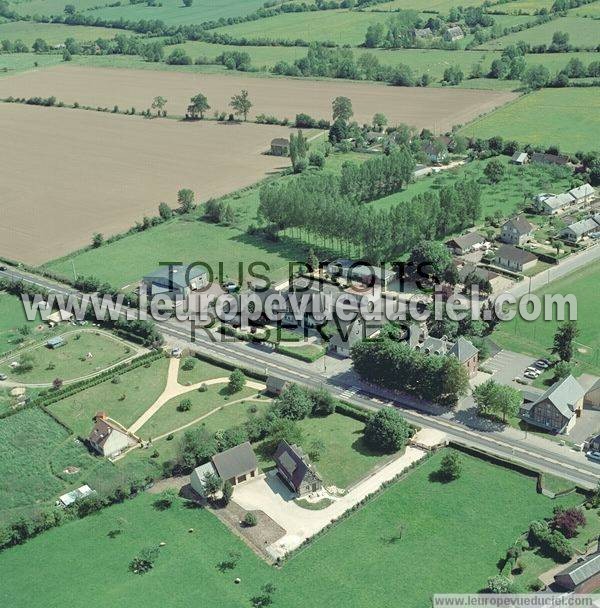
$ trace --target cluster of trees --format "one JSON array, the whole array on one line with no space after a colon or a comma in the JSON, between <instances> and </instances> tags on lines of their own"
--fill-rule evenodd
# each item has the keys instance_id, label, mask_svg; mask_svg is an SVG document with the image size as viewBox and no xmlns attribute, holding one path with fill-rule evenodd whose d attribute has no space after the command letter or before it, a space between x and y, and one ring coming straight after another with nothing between
<instances>
[{"instance_id":1,"label":"cluster of trees","mask_svg":"<svg viewBox=\"0 0 600 608\"><path fill-rule=\"evenodd\" d=\"M473 397L477 406L479 413L488 416L501 417L504 423L507 417L513 417L518 414L522 399L520 391L510 386L500 384L491 379L476 387L473 393Z\"/></svg>"},{"instance_id":2,"label":"cluster of trees","mask_svg":"<svg viewBox=\"0 0 600 608\"><path fill-rule=\"evenodd\" d=\"M544 554L559 562L565 562L570 560L574 554L574 550L571 544L562 532L558 529L553 529L547 521L534 521L529 525L528 540L531 547L539 547Z\"/></svg>"},{"instance_id":3,"label":"cluster of trees","mask_svg":"<svg viewBox=\"0 0 600 608\"><path fill-rule=\"evenodd\" d=\"M426 400L439 402L449 406L455 405L458 400L468 390L468 376L466 371L456 358L442 355L427 354L410 348L408 344L383 337L381 340L364 341L352 347L352 359L354 368L363 380L391 389L405 392Z\"/></svg>"},{"instance_id":4,"label":"cluster of trees","mask_svg":"<svg viewBox=\"0 0 600 608\"><path fill-rule=\"evenodd\" d=\"M236 218L236 214L232 205L228 202L216 199L210 199L205 203L204 212L204 217L209 221L226 225L231 225L235 224Z\"/></svg>"}]
</instances>

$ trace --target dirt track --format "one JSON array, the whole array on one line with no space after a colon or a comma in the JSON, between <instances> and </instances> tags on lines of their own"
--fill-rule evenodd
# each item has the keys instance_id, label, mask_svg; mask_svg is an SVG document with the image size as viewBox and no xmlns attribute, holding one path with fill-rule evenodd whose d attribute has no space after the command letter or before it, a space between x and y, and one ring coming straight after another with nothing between
<instances>
[{"instance_id":1,"label":"dirt track","mask_svg":"<svg viewBox=\"0 0 600 608\"><path fill-rule=\"evenodd\" d=\"M395 87L372 83L358 83L340 80L334 81L270 78L237 75L195 74L176 72L93 68L61 65L40 71L28 72L0 80L0 97L55 96L63 102L112 108L115 104L122 108L135 107L138 112L149 107L154 97L160 94L168 99L168 112L180 115L184 113L191 96L202 91L207 97L213 110L229 111L228 104L232 95L246 88L254 105L252 115L264 113L293 120L297 113L304 112L316 118L331 118L331 101L338 95L348 96L353 102L355 118L359 123L370 122L375 112L383 112L393 125L402 122L419 128L428 127L439 132L446 131L456 124L462 124L516 97L515 93L443 88L417 88Z\"/></svg>"},{"instance_id":2,"label":"dirt track","mask_svg":"<svg viewBox=\"0 0 600 608\"><path fill-rule=\"evenodd\" d=\"M289 129L251 124L223 125L214 122L192 123L99 113L91 111L39 107L2 103L0 107L0 130L5 149L0 186L0 256L35 264L59 257L89 243L94 232L110 235L127 229L146 215L156 215L159 202L164 201L175 207L177 189L190 187L202 201L212 196L222 195L255 182L271 171L289 165L289 160L262 154L274 137L287 136Z\"/></svg>"}]
</instances>

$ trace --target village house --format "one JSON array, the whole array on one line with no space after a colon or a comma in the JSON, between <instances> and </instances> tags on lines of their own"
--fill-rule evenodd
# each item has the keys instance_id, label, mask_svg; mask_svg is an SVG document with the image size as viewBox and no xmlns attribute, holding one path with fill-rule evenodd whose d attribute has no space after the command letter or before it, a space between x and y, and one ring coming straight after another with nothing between
<instances>
[{"instance_id":1,"label":"village house","mask_svg":"<svg viewBox=\"0 0 600 608\"><path fill-rule=\"evenodd\" d=\"M433 37L433 33L431 29L429 28L424 28L420 29L414 29L413 32L414 37L420 39L425 39Z\"/></svg>"},{"instance_id":2,"label":"village house","mask_svg":"<svg viewBox=\"0 0 600 608\"><path fill-rule=\"evenodd\" d=\"M207 497L206 484L207 476L217 475L216 471L212 462L212 460L195 468L190 475L190 485L195 492L201 497Z\"/></svg>"},{"instance_id":3,"label":"village house","mask_svg":"<svg viewBox=\"0 0 600 608\"><path fill-rule=\"evenodd\" d=\"M395 273L392 269L383 267L365 264L349 259L339 258L329 263L325 269L328 274L333 277L341 277L350 280L358 281L369 286L374 285L381 286L382 289L387 289L388 283L395 277Z\"/></svg>"},{"instance_id":4,"label":"village house","mask_svg":"<svg viewBox=\"0 0 600 608\"><path fill-rule=\"evenodd\" d=\"M443 36L444 40L449 42L453 42L464 38L464 33L460 26L457 25L450 27L444 32Z\"/></svg>"},{"instance_id":5,"label":"village house","mask_svg":"<svg viewBox=\"0 0 600 608\"><path fill-rule=\"evenodd\" d=\"M573 197L568 193L562 193L557 195L544 193L536 196L535 202L535 206L538 212L547 215L555 215L561 213L566 208L570 207L574 202Z\"/></svg>"},{"instance_id":6,"label":"village house","mask_svg":"<svg viewBox=\"0 0 600 608\"><path fill-rule=\"evenodd\" d=\"M463 255L477 249L481 249L487 244L487 238L478 232L469 232L469 233L449 240L445 243L449 250L456 255Z\"/></svg>"},{"instance_id":7,"label":"village house","mask_svg":"<svg viewBox=\"0 0 600 608\"><path fill-rule=\"evenodd\" d=\"M271 141L270 150L271 155L287 157L290 152L290 141L285 138L275 138Z\"/></svg>"},{"instance_id":8,"label":"village house","mask_svg":"<svg viewBox=\"0 0 600 608\"><path fill-rule=\"evenodd\" d=\"M183 299L187 297L192 290L198 290L208 286L209 275L208 271L203 265L163 265L144 277L142 280L140 291L144 290L149 298L160 296L168 300Z\"/></svg>"},{"instance_id":9,"label":"village house","mask_svg":"<svg viewBox=\"0 0 600 608\"><path fill-rule=\"evenodd\" d=\"M249 442L245 442L220 453L216 454L212 457L212 463L218 475L224 482L228 481L234 486L256 477L258 473L258 464L256 456Z\"/></svg>"},{"instance_id":10,"label":"village house","mask_svg":"<svg viewBox=\"0 0 600 608\"><path fill-rule=\"evenodd\" d=\"M584 407L588 407L594 409L600 409L600 378L594 375L588 374L582 374L577 380L585 392L584 399Z\"/></svg>"},{"instance_id":11,"label":"village house","mask_svg":"<svg viewBox=\"0 0 600 608\"><path fill-rule=\"evenodd\" d=\"M522 405L519 416L524 422L553 433L560 434L567 434L571 431L582 411L584 398L584 390L573 376L569 375L553 384L550 388L537 399Z\"/></svg>"},{"instance_id":12,"label":"village house","mask_svg":"<svg viewBox=\"0 0 600 608\"><path fill-rule=\"evenodd\" d=\"M574 223L561 230L559 234L560 238L571 243L577 243L592 233L600 231L600 214L596 214L595 216L584 219Z\"/></svg>"},{"instance_id":13,"label":"village house","mask_svg":"<svg viewBox=\"0 0 600 608\"><path fill-rule=\"evenodd\" d=\"M526 243L530 240L532 235L535 230L535 226L527 220L524 214L520 214L515 217L510 219L503 224L501 228L500 240L505 243L513 245L522 245Z\"/></svg>"},{"instance_id":14,"label":"village house","mask_svg":"<svg viewBox=\"0 0 600 608\"><path fill-rule=\"evenodd\" d=\"M514 272L523 272L533 267L537 264L538 258L532 253L508 244L506 245L502 245L498 250L494 259L495 264Z\"/></svg>"},{"instance_id":15,"label":"village house","mask_svg":"<svg viewBox=\"0 0 600 608\"><path fill-rule=\"evenodd\" d=\"M430 142L423 145L423 152L427 157L429 161L434 164L440 164L445 162L448 158L448 151L441 145L437 146Z\"/></svg>"},{"instance_id":16,"label":"village house","mask_svg":"<svg viewBox=\"0 0 600 608\"><path fill-rule=\"evenodd\" d=\"M281 395L289 386L289 381L279 376L274 375L270 374L267 378L266 383L266 391L269 395L277 397Z\"/></svg>"},{"instance_id":17,"label":"village house","mask_svg":"<svg viewBox=\"0 0 600 608\"><path fill-rule=\"evenodd\" d=\"M373 338L377 336L381 329L382 321L365 321L362 317L358 317L352 321L342 321L338 319L337 322L333 321L336 332L329 342L329 348L337 354L343 357L350 357L352 346L364 340Z\"/></svg>"},{"instance_id":18,"label":"village house","mask_svg":"<svg viewBox=\"0 0 600 608\"><path fill-rule=\"evenodd\" d=\"M573 188L567 192L573 198L575 203L577 204L590 202L595 196L595 189L589 184L587 183L580 186Z\"/></svg>"},{"instance_id":19,"label":"village house","mask_svg":"<svg viewBox=\"0 0 600 608\"><path fill-rule=\"evenodd\" d=\"M98 412L94 418L95 424L88 438L90 446L97 452L105 457L111 458L117 456L129 447L136 443L127 433L124 429L108 418L107 414L103 412Z\"/></svg>"},{"instance_id":20,"label":"village house","mask_svg":"<svg viewBox=\"0 0 600 608\"><path fill-rule=\"evenodd\" d=\"M512 156L509 163L517 165L522 165L526 164L529 160L527 153L518 151L516 151Z\"/></svg>"},{"instance_id":21,"label":"village house","mask_svg":"<svg viewBox=\"0 0 600 608\"><path fill-rule=\"evenodd\" d=\"M467 279L470 275L474 275L482 282L488 281L493 291L498 286L502 279L501 275L496 272L489 270L486 268L480 267L470 262L457 266L458 272L458 282L464 284Z\"/></svg>"},{"instance_id":22,"label":"village house","mask_svg":"<svg viewBox=\"0 0 600 608\"><path fill-rule=\"evenodd\" d=\"M568 157L561 155L534 152L531 157L531 162L537 164L549 164L561 166L564 166L568 164Z\"/></svg>"},{"instance_id":23,"label":"village house","mask_svg":"<svg viewBox=\"0 0 600 608\"><path fill-rule=\"evenodd\" d=\"M294 444L291 445L284 440L279 443L274 458L279 476L290 489L299 497L322 489L323 485L322 479L300 447Z\"/></svg>"},{"instance_id":24,"label":"village house","mask_svg":"<svg viewBox=\"0 0 600 608\"><path fill-rule=\"evenodd\" d=\"M594 592L600 585L600 542L598 548L594 553L584 557L579 557L576 561L559 572L554 576L554 580L557 586L569 592L576 594L585 594Z\"/></svg>"}]
</instances>

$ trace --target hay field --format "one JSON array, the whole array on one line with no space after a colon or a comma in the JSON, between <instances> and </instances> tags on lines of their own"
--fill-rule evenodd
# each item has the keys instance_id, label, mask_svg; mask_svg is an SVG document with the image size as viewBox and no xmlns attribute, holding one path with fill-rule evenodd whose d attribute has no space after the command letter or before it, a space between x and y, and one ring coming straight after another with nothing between
<instances>
[{"instance_id":1,"label":"hay field","mask_svg":"<svg viewBox=\"0 0 600 608\"><path fill-rule=\"evenodd\" d=\"M5 157L3 177L0 183L0 256L36 264L56 258L88 244L94 231L109 235L127 229L146 214L156 215L159 202L166 201L174 207L178 188L192 188L201 200L222 195L255 182L268 173L288 164L289 160L261 154L267 149L272 138L289 134L286 128L251 124L222 125L215 122L185 123L163 119L147 120L139 117L99 113L90 111L0 104L0 130L11 152Z\"/></svg>"},{"instance_id":2,"label":"hay field","mask_svg":"<svg viewBox=\"0 0 600 608\"><path fill-rule=\"evenodd\" d=\"M438 132L447 130L456 124L465 124L479 115L500 106L516 97L514 93L496 91L394 87L381 84L330 80L290 79L253 77L249 75L195 74L172 72L154 72L139 70L88 68L61 65L38 72L25 73L0 80L0 97L14 96L19 97L55 95L62 102L111 108L116 104L123 108L134 106L138 111L149 107L154 96L161 95L168 99L167 109L170 114L183 114L191 96L201 91L206 95L213 110L229 111L230 96L246 88L253 104L251 116L263 113L293 119L297 113L306 112L317 118L331 118L331 101L342 94L353 101L354 117L359 123L370 122L375 112L384 112L392 125L403 122L419 128L428 127Z\"/></svg>"}]
</instances>

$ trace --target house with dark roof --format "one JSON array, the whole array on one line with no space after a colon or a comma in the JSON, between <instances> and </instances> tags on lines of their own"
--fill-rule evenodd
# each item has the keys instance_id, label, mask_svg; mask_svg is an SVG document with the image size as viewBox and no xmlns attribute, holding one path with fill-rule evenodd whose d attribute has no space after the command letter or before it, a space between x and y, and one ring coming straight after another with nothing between
<instances>
[{"instance_id":1,"label":"house with dark roof","mask_svg":"<svg viewBox=\"0 0 600 608\"><path fill-rule=\"evenodd\" d=\"M531 157L531 162L538 164L550 164L554 165L563 166L568 164L568 157L562 155L558 155L543 153L534 152Z\"/></svg>"},{"instance_id":2,"label":"house with dark roof","mask_svg":"<svg viewBox=\"0 0 600 608\"><path fill-rule=\"evenodd\" d=\"M395 273L392 268L366 264L350 259L344 258L340 258L328 263L325 269L328 274L334 277L341 277L350 280L359 281L366 285L378 285L385 289L387 288L387 284L395 277Z\"/></svg>"},{"instance_id":3,"label":"house with dark roof","mask_svg":"<svg viewBox=\"0 0 600 608\"><path fill-rule=\"evenodd\" d=\"M570 375L555 383L534 401L523 404L520 410L519 417L527 423L550 432L558 434L568 434L575 424L577 418L581 415L585 391L573 376Z\"/></svg>"},{"instance_id":4,"label":"house with dark roof","mask_svg":"<svg viewBox=\"0 0 600 608\"><path fill-rule=\"evenodd\" d=\"M434 164L439 164L445 162L448 158L448 152L446 148L440 143L436 146L433 142L429 142L424 144L422 148L423 152L427 157L430 162Z\"/></svg>"},{"instance_id":5,"label":"house with dark roof","mask_svg":"<svg viewBox=\"0 0 600 608\"><path fill-rule=\"evenodd\" d=\"M444 40L451 42L464 38L464 33L460 26L456 25L455 26L449 27L443 35Z\"/></svg>"},{"instance_id":6,"label":"house with dark roof","mask_svg":"<svg viewBox=\"0 0 600 608\"><path fill-rule=\"evenodd\" d=\"M472 251L475 249L479 249L485 245L487 241L486 237L478 232L474 231L446 241L446 246L456 255L463 255Z\"/></svg>"},{"instance_id":7,"label":"house with dark roof","mask_svg":"<svg viewBox=\"0 0 600 608\"><path fill-rule=\"evenodd\" d=\"M479 351L470 341L460 335L457 340L449 350L448 355L457 359L466 370L470 378L473 377L477 374L479 361Z\"/></svg>"},{"instance_id":8,"label":"house with dark roof","mask_svg":"<svg viewBox=\"0 0 600 608\"><path fill-rule=\"evenodd\" d=\"M554 576L555 584L559 587L567 591L578 594L582 594L591 593L600 586L600 545L597 551L587 556L580 558L572 564L559 572Z\"/></svg>"},{"instance_id":9,"label":"house with dark roof","mask_svg":"<svg viewBox=\"0 0 600 608\"><path fill-rule=\"evenodd\" d=\"M146 293L149 298L156 296L161 296L167 299L173 300L177 298L186 298L192 290L198 290L203 288L208 285L209 273L206 267L202 265L165 265L159 267L151 273L143 277L141 287Z\"/></svg>"},{"instance_id":10,"label":"house with dark roof","mask_svg":"<svg viewBox=\"0 0 600 608\"><path fill-rule=\"evenodd\" d=\"M351 321L343 321L339 319L334 321L336 332L331 338L329 342L329 348L337 354L343 357L350 357L352 346L364 340L376 337L382 326L382 320L365 320L361 317L358 317Z\"/></svg>"},{"instance_id":11,"label":"house with dark roof","mask_svg":"<svg viewBox=\"0 0 600 608\"><path fill-rule=\"evenodd\" d=\"M100 412L94 418L95 422L94 426L88 438L88 442L93 449L104 457L113 457L118 455L136 442L128 435L126 431L111 420L107 416L104 412Z\"/></svg>"},{"instance_id":12,"label":"house with dark roof","mask_svg":"<svg viewBox=\"0 0 600 608\"><path fill-rule=\"evenodd\" d=\"M224 482L229 481L233 486L256 477L258 473L258 462L255 454L249 442L245 442L215 455L212 458L212 463L218 475Z\"/></svg>"},{"instance_id":13,"label":"house with dark roof","mask_svg":"<svg viewBox=\"0 0 600 608\"><path fill-rule=\"evenodd\" d=\"M495 263L500 266L514 272L523 272L536 265L538 258L532 253L507 244L501 246L496 253L494 260Z\"/></svg>"},{"instance_id":14,"label":"house with dark roof","mask_svg":"<svg viewBox=\"0 0 600 608\"><path fill-rule=\"evenodd\" d=\"M501 229L500 240L505 243L513 245L522 245L526 243L530 240L532 235L535 230L535 226L527 220L524 214L520 214L508 220L502 225Z\"/></svg>"},{"instance_id":15,"label":"house with dark roof","mask_svg":"<svg viewBox=\"0 0 600 608\"><path fill-rule=\"evenodd\" d=\"M271 155L280 156L289 156L290 150L290 141L285 138L274 138L271 142L270 147L270 151Z\"/></svg>"},{"instance_id":16,"label":"house with dark roof","mask_svg":"<svg viewBox=\"0 0 600 608\"><path fill-rule=\"evenodd\" d=\"M300 447L294 444L291 445L283 440L279 444L275 453L274 458L279 476L289 488L299 496L318 491L323 488L323 480L313 467L309 460Z\"/></svg>"}]
</instances>

